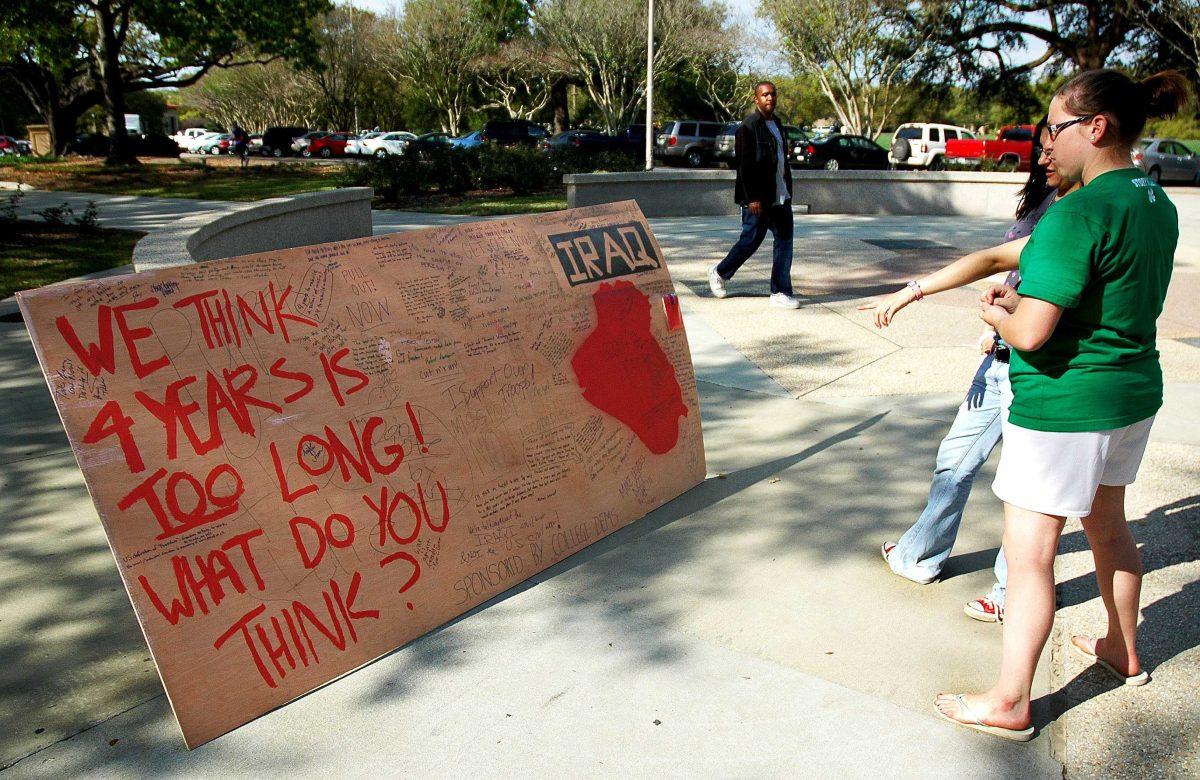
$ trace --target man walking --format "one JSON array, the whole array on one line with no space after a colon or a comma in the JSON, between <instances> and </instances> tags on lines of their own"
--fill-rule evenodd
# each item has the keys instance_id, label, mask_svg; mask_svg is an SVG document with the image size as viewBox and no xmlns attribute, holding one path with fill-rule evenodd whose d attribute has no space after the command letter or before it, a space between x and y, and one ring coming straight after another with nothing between
<instances>
[{"instance_id":1,"label":"man walking","mask_svg":"<svg viewBox=\"0 0 1200 780\"><path fill-rule=\"evenodd\" d=\"M248 166L248 159L250 138L248 133L236 123L231 130L233 145L233 154L240 158L240 165L243 169Z\"/></svg>"},{"instance_id":2,"label":"man walking","mask_svg":"<svg viewBox=\"0 0 1200 780\"><path fill-rule=\"evenodd\" d=\"M798 309L800 304L793 294L791 278L793 239L793 220L791 206L792 179L784 133L780 121L775 115L777 96L775 84L760 81L755 88L756 110L745 119L737 131L735 141L736 175L735 200L742 208L742 231L740 237L723 260L709 272L710 289L716 298L727 297L726 283L758 248L769 230L773 237L773 261L769 306L790 309Z\"/></svg>"}]
</instances>

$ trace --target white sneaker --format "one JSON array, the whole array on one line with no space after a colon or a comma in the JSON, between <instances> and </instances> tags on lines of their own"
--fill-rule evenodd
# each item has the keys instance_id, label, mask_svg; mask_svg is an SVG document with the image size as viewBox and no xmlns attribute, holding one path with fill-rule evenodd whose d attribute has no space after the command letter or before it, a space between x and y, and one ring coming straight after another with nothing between
<instances>
[{"instance_id":1,"label":"white sneaker","mask_svg":"<svg viewBox=\"0 0 1200 780\"><path fill-rule=\"evenodd\" d=\"M789 309L796 309L800 308L800 301L794 296L779 292L771 295L769 301L769 306L773 307Z\"/></svg>"},{"instance_id":2,"label":"white sneaker","mask_svg":"<svg viewBox=\"0 0 1200 780\"><path fill-rule=\"evenodd\" d=\"M709 285L713 295L717 298L725 298L728 294L726 287L726 281L719 275L715 266L710 270L709 277Z\"/></svg>"}]
</instances>

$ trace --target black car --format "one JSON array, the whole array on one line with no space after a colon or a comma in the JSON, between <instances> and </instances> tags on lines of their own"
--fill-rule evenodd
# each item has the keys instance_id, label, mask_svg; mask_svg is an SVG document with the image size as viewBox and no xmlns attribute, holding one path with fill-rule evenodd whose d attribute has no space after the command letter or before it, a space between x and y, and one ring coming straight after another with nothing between
<instances>
[{"instance_id":1,"label":"black car","mask_svg":"<svg viewBox=\"0 0 1200 780\"><path fill-rule=\"evenodd\" d=\"M851 169L865 169L886 170L889 166L887 150L864 136L835 134L819 140L814 139L805 144L798 145L793 151L793 164L800 167L821 168L828 170Z\"/></svg>"},{"instance_id":2,"label":"black car","mask_svg":"<svg viewBox=\"0 0 1200 780\"><path fill-rule=\"evenodd\" d=\"M644 159L646 152L646 124L633 124L621 129L617 134L618 144L617 148L640 159ZM653 145L653 138L657 136L658 128L654 127L652 131L651 147Z\"/></svg>"},{"instance_id":3,"label":"black car","mask_svg":"<svg viewBox=\"0 0 1200 780\"><path fill-rule=\"evenodd\" d=\"M139 157L179 157L179 149L174 140L162 134L147 134L143 135L130 135L128 139L129 147L133 154ZM107 135L99 133L82 133L77 135L68 146L68 152L85 156L107 156L110 149L110 140Z\"/></svg>"},{"instance_id":4,"label":"black car","mask_svg":"<svg viewBox=\"0 0 1200 780\"><path fill-rule=\"evenodd\" d=\"M310 132L308 128L300 127L268 127L262 136L261 155L266 156L282 157L293 154L292 145L295 139L305 135Z\"/></svg>"},{"instance_id":5,"label":"black car","mask_svg":"<svg viewBox=\"0 0 1200 780\"><path fill-rule=\"evenodd\" d=\"M576 129L559 133L548 139L542 140L540 147L544 150L557 150L572 149L584 152L598 152L617 148L620 144L620 139L614 136L607 135L596 130L586 129Z\"/></svg>"},{"instance_id":6,"label":"black car","mask_svg":"<svg viewBox=\"0 0 1200 780\"><path fill-rule=\"evenodd\" d=\"M453 136L444 132L432 132L421 135L416 138L409 141L405 148L405 152L409 154L415 154L419 156L435 149L446 149L450 148L450 141Z\"/></svg>"},{"instance_id":7,"label":"black car","mask_svg":"<svg viewBox=\"0 0 1200 780\"><path fill-rule=\"evenodd\" d=\"M525 120L490 120L481 129L481 140L485 142L492 142L504 145L537 145L540 141L549 137L549 133L541 126Z\"/></svg>"}]
</instances>

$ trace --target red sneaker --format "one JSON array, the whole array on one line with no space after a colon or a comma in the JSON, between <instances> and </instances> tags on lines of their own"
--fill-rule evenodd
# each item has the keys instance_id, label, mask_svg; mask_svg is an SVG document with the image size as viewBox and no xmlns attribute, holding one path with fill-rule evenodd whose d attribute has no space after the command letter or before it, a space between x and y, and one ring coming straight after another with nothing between
<instances>
[{"instance_id":1,"label":"red sneaker","mask_svg":"<svg viewBox=\"0 0 1200 780\"><path fill-rule=\"evenodd\" d=\"M964 607L964 612L968 617L982 622L995 623L1003 623L1004 607L996 603L988 596L969 601Z\"/></svg>"}]
</instances>

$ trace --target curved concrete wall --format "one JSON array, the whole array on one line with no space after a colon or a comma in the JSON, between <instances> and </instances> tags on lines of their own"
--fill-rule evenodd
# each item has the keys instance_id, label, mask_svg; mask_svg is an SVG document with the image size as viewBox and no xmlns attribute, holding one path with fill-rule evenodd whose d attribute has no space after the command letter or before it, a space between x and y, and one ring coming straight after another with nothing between
<instances>
[{"instance_id":1,"label":"curved concrete wall","mask_svg":"<svg viewBox=\"0 0 1200 780\"><path fill-rule=\"evenodd\" d=\"M363 237L372 235L371 203L373 192L368 186L310 193L237 205L234 211L216 215L207 213L181 219L173 225L148 234L134 247L133 260L135 270L142 271L246 254Z\"/></svg>"},{"instance_id":2,"label":"curved concrete wall","mask_svg":"<svg viewBox=\"0 0 1200 780\"><path fill-rule=\"evenodd\" d=\"M793 172L793 204L812 213L830 213L880 215L951 215L1011 217L1017 202L1017 193L1027 177L1020 173L938 172L921 171L802 171ZM735 172L726 170L664 170L645 172L564 175L570 207L634 199L648 217L658 217L737 214L739 209L733 200Z\"/></svg>"}]
</instances>

